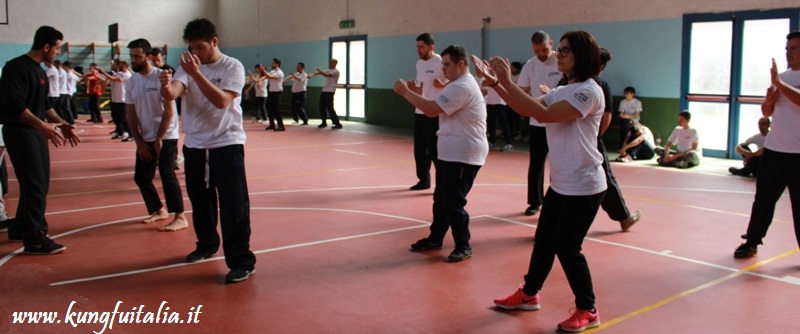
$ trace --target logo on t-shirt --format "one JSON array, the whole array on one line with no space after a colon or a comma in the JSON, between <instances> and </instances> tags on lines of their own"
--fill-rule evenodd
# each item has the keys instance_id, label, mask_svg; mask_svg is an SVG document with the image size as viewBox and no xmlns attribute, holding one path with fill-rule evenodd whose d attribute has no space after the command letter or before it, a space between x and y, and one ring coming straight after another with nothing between
<instances>
[{"instance_id":1,"label":"logo on t-shirt","mask_svg":"<svg viewBox=\"0 0 800 334\"><path fill-rule=\"evenodd\" d=\"M446 96L442 95L437 98L443 103L447 104L448 102L449 104L449 100Z\"/></svg>"},{"instance_id":2,"label":"logo on t-shirt","mask_svg":"<svg viewBox=\"0 0 800 334\"><path fill-rule=\"evenodd\" d=\"M431 74L435 73L435 71L430 69L429 69L424 72L427 74Z\"/></svg>"},{"instance_id":3,"label":"logo on t-shirt","mask_svg":"<svg viewBox=\"0 0 800 334\"><path fill-rule=\"evenodd\" d=\"M561 73L557 71L553 72L549 72L548 74L548 77L555 76L561 76Z\"/></svg>"},{"instance_id":4,"label":"logo on t-shirt","mask_svg":"<svg viewBox=\"0 0 800 334\"><path fill-rule=\"evenodd\" d=\"M574 98L579 101L583 103L587 102L588 100L588 96L585 94L581 92L578 92L574 94Z\"/></svg>"},{"instance_id":5,"label":"logo on t-shirt","mask_svg":"<svg viewBox=\"0 0 800 334\"><path fill-rule=\"evenodd\" d=\"M219 85L222 81L222 79L220 78L214 78L209 81L216 86L220 86Z\"/></svg>"}]
</instances>

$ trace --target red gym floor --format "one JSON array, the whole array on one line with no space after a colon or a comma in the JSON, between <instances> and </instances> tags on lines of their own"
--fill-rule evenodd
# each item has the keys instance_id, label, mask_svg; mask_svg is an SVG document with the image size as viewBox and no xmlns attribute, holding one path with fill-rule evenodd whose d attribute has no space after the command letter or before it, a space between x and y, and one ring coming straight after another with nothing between
<instances>
[{"instance_id":1,"label":"red gym floor","mask_svg":"<svg viewBox=\"0 0 800 334\"><path fill-rule=\"evenodd\" d=\"M432 190L416 192L406 190L415 180L411 138L400 131L347 122L343 130L318 129L313 121L311 126L288 126L285 133L263 131L264 126L248 122L247 165L252 214L252 249L257 255L256 273L247 282L224 284L225 265L221 253L202 263L184 264L184 257L194 249L194 231L156 232L163 223L140 224L146 213L133 179L134 144L109 140L110 124L79 124L80 147L51 149L52 177L47 213L52 238L68 247L65 253L51 256L21 255L21 244L8 242L0 233L0 332L25 333L554 333L557 323L568 317L574 299L557 261L542 293L542 310L509 312L493 308L493 299L513 292L527 269L537 217L524 217L528 144L519 143L515 152L492 151L468 197L474 257L458 264L443 261L453 246L449 236L442 251L411 253L408 245L426 235L431 216ZM800 333L796 305L800 297L800 257L792 228L788 192L780 200L773 225L757 257L737 261L731 256L746 228L755 185L754 180L728 175L727 168L737 161L708 159L694 171L655 167L653 162L612 165L630 208L642 210L644 218L627 233L620 233L619 226L600 211L584 244L603 325L591 331L614 333ZM18 188L11 169L11 190L5 201L11 216L16 208ZM50 323L35 323L27 316L51 315Z\"/></svg>"}]
</instances>

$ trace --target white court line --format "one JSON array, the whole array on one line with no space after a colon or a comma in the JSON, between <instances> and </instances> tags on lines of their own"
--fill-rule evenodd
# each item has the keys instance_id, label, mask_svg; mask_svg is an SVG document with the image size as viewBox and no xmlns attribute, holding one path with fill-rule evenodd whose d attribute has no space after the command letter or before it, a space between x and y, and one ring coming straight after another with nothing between
<instances>
[{"instance_id":1,"label":"white court line","mask_svg":"<svg viewBox=\"0 0 800 334\"><path fill-rule=\"evenodd\" d=\"M130 160L135 161L135 156L129 156L131 157L125 156L127 157L113 158L89 159L79 160L71 160L55 161L51 161L51 165L56 164L75 163L96 162L102 162L114 160Z\"/></svg>"},{"instance_id":2,"label":"white court line","mask_svg":"<svg viewBox=\"0 0 800 334\"><path fill-rule=\"evenodd\" d=\"M643 248L605 240L589 237L585 237L585 239L599 243L615 246L664 257L714 268L734 272L738 272L742 269L728 267L712 263L675 255L671 254L671 251L667 250L663 251L656 251ZM748 271L743 274L798 285L800 285L800 279L791 280L791 279L777 277ZM536 227L536 225L488 215L485 215L485 217L529 227Z\"/></svg>"}]
</instances>

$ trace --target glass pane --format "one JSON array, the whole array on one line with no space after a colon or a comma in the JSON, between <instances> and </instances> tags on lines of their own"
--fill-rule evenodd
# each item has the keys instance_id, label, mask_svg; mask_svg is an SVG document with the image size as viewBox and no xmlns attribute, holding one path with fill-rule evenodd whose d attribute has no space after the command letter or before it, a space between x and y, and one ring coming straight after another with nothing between
<instances>
[{"instance_id":1,"label":"glass pane","mask_svg":"<svg viewBox=\"0 0 800 334\"><path fill-rule=\"evenodd\" d=\"M699 102L689 102L689 111L692 115L690 124L692 128L696 128L698 132L700 147L704 149L712 149L716 150L727 151L728 131L728 125L729 103ZM677 116L675 121L677 127Z\"/></svg>"},{"instance_id":2,"label":"glass pane","mask_svg":"<svg viewBox=\"0 0 800 334\"><path fill-rule=\"evenodd\" d=\"M757 20L749 20L744 22L743 43L741 95L750 96L764 96L767 89L770 85L769 70L771 66L771 59L775 57L779 70L787 69L787 63L785 57L786 36L790 29L790 21L787 17L783 19ZM752 123L756 127L756 122Z\"/></svg>"},{"instance_id":3,"label":"glass pane","mask_svg":"<svg viewBox=\"0 0 800 334\"><path fill-rule=\"evenodd\" d=\"M350 89L349 102L349 106L348 115L352 118L365 118L365 89Z\"/></svg>"},{"instance_id":4,"label":"glass pane","mask_svg":"<svg viewBox=\"0 0 800 334\"><path fill-rule=\"evenodd\" d=\"M338 60L337 68L340 72L340 74L337 84L345 84L347 81L347 43L343 41L341 42L333 42L331 46L332 58ZM338 107L334 107L338 110Z\"/></svg>"},{"instance_id":5,"label":"glass pane","mask_svg":"<svg viewBox=\"0 0 800 334\"><path fill-rule=\"evenodd\" d=\"M702 94L729 95L731 66L732 21L723 21L721 22L701 22L692 24L690 52L690 73L689 94Z\"/></svg>"},{"instance_id":6,"label":"glass pane","mask_svg":"<svg viewBox=\"0 0 800 334\"><path fill-rule=\"evenodd\" d=\"M364 85L366 80L366 60L365 58L366 50L365 46L367 41L361 40L350 42L350 54L349 83L352 84Z\"/></svg>"},{"instance_id":7,"label":"glass pane","mask_svg":"<svg viewBox=\"0 0 800 334\"><path fill-rule=\"evenodd\" d=\"M334 109L336 110L337 114L340 118L344 119L348 116L347 103L347 89L343 88L337 88L335 93L334 100Z\"/></svg>"},{"instance_id":8,"label":"glass pane","mask_svg":"<svg viewBox=\"0 0 800 334\"><path fill-rule=\"evenodd\" d=\"M735 141L737 144L758 133L759 133L758 124L758 120L762 117L761 106L758 104L741 104L740 108L738 136Z\"/></svg>"}]
</instances>

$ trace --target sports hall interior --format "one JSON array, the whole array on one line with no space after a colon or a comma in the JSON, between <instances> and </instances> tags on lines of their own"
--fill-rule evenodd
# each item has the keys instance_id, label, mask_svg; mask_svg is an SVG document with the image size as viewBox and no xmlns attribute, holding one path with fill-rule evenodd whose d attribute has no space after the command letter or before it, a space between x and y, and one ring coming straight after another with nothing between
<instances>
[{"instance_id":1,"label":"sports hall interior","mask_svg":"<svg viewBox=\"0 0 800 334\"><path fill-rule=\"evenodd\" d=\"M82 142L76 147L50 147L51 173L46 215L52 238L68 247L64 254L31 257L0 232L0 333L144 333L552 333L574 305L574 297L557 261L541 293L542 309L534 312L500 310L491 301L516 289L527 270L538 216L525 216L529 143L519 139L511 152L491 151L467 198L474 257L456 264L445 261L453 242L448 233L443 251L411 252L408 245L428 234L433 189L414 192L413 107L391 89L397 79L415 77L415 36L428 31L435 37L437 52L454 43L481 57L501 56L521 63L533 57L530 39L534 31L546 31L556 42L567 31L581 29L592 33L614 56L601 76L610 84L616 109L627 86L634 86L644 107L640 120L666 141L682 109L691 111L705 155L700 166L688 169L658 167L655 160L611 164L629 209L642 211L642 219L627 232L600 210L582 246L591 271L603 325L585 332L624 333L800 333L795 303L800 297L800 262L788 191L779 199L772 225L756 257L736 260L732 255L748 225L756 179L731 175L727 169L743 165L733 147L758 130L759 106L769 85L770 58L785 66L785 35L800 27L800 6L792 0L629 1L603 0L547 2L536 1L306 0L287 1L215 0L108 1L0 0L0 66L29 50L35 30L42 25L53 26L65 34L60 61L95 62L109 70L112 58L128 59L126 42L142 37L165 50L168 64L177 67L186 44L180 36L187 21L204 16L216 24L222 52L241 61L246 69L280 58L284 72L294 71L296 62L325 69L330 58L338 58L343 77L334 99L344 129L317 128L322 79L309 79L306 106L311 126L291 125L287 90L283 98L286 132L265 131L245 107L246 167L251 209L251 248L257 256L256 273L245 282L225 285L223 253L197 263L184 263L196 240L193 229L159 233L157 224L141 224L147 213L133 178L135 143L109 139L113 123L85 123L89 115L80 113L75 130ZM194 317L192 321L111 322L114 328L105 328L103 322L81 323L70 312L110 312L114 310ZM7 157L10 185L4 204L12 217L20 194L13 167ZM59 312L53 323L15 322L21 312ZM604 136L612 160L621 142L615 125ZM720 90L696 90L695 82L704 76ZM118 42L109 43L109 25L118 24ZM191 206L184 188L184 200L191 222Z\"/></svg>"}]
</instances>

